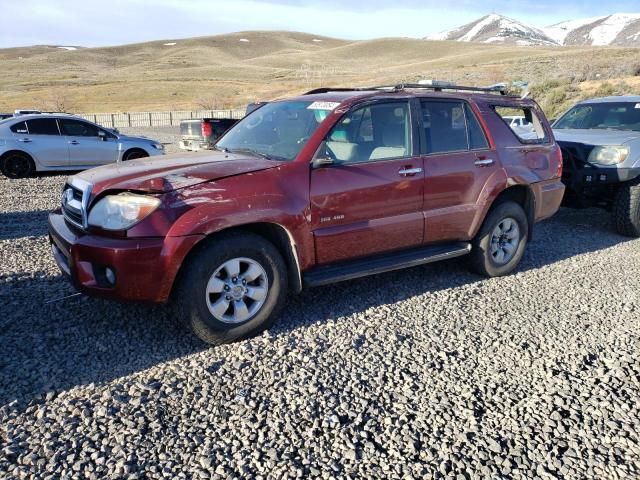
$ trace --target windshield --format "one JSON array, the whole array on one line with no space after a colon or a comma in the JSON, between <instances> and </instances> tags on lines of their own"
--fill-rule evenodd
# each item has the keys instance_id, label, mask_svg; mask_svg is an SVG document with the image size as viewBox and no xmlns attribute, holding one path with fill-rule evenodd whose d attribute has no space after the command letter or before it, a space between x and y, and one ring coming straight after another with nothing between
<instances>
[{"instance_id":1,"label":"windshield","mask_svg":"<svg viewBox=\"0 0 640 480\"><path fill-rule=\"evenodd\" d=\"M556 122L553 127L555 129L606 129L623 130L640 131L640 103L632 102L617 102L613 103L605 103L583 104L575 106Z\"/></svg>"},{"instance_id":2,"label":"windshield","mask_svg":"<svg viewBox=\"0 0 640 480\"><path fill-rule=\"evenodd\" d=\"M217 149L233 152L245 152L277 160L294 160L309 138L337 104L333 104L305 101L286 101L266 104L248 115L228 131L216 145Z\"/></svg>"}]
</instances>

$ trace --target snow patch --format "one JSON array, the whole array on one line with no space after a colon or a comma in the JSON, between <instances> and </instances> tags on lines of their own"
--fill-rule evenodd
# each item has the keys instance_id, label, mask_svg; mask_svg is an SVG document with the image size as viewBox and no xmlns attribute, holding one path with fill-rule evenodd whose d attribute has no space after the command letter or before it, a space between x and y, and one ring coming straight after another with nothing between
<instances>
[{"instance_id":1,"label":"snow patch","mask_svg":"<svg viewBox=\"0 0 640 480\"><path fill-rule=\"evenodd\" d=\"M167 46L174 46L178 43L176 42L167 42L169 43L165 43L162 45Z\"/></svg>"},{"instance_id":2,"label":"snow patch","mask_svg":"<svg viewBox=\"0 0 640 480\"><path fill-rule=\"evenodd\" d=\"M240 37L239 42L249 42L249 40L245 38L241 38Z\"/></svg>"},{"instance_id":3,"label":"snow patch","mask_svg":"<svg viewBox=\"0 0 640 480\"><path fill-rule=\"evenodd\" d=\"M319 43L323 41L324 40L318 39L313 39L312 42L314 42Z\"/></svg>"},{"instance_id":4,"label":"snow patch","mask_svg":"<svg viewBox=\"0 0 640 480\"><path fill-rule=\"evenodd\" d=\"M545 28L543 30L545 34L553 40L562 45L565 41L568 35L573 31L606 18L607 17L593 17L582 19L562 22Z\"/></svg>"},{"instance_id":5,"label":"snow patch","mask_svg":"<svg viewBox=\"0 0 640 480\"><path fill-rule=\"evenodd\" d=\"M78 49L77 47L69 46L57 46L58 49L61 49L69 51L74 51Z\"/></svg>"},{"instance_id":6,"label":"snow patch","mask_svg":"<svg viewBox=\"0 0 640 480\"><path fill-rule=\"evenodd\" d=\"M608 17L590 32L589 37L592 41L592 45L597 46L601 46L610 45L623 30L631 23L637 20L640 20L640 14L615 14Z\"/></svg>"},{"instance_id":7,"label":"snow patch","mask_svg":"<svg viewBox=\"0 0 640 480\"><path fill-rule=\"evenodd\" d=\"M499 21L501 17L495 14L492 14L479 21L464 35L458 40L466 42L471 42L484 28L488 26L495 21Z\"/></svg>"}]
</instances>

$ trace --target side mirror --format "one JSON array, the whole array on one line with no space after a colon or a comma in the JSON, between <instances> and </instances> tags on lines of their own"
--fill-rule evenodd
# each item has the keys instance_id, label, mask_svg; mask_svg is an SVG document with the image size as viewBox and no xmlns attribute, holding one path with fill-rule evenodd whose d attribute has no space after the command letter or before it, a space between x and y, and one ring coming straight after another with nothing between
<instances>
[{"instance_id":1,"label":"side mirror","mask_svg":"<svg viewBox=\"0 0 640 480\"><path fill-rule=\"evenodd\" d=\"M328 166L334 164L334 160L326 156L315 157L312 164L314 168L319 168Z\"/></svg>"},{"instance_id":2,"label":"side mirror","mask_svg":"<svg viewBox=\"0 0 640 480\"><path fill-rule=\"evenodd\" d=\"M332 159L328 152L328 148L326 142L322 142L315 154L312 163L313 168L318 168L325 167L331 165L335 163L334 159Z\"/></svg>"},{"instance_id":3,"label":"side mirror","mask_svg":"<svg viewBox=\"0 0 640 480\"><path fill-rule=\"evenodd\" d=\"M106 141L108 140L108 136L106 132L100 130L99 132L98 130L98 136L102 141Z\"/></svg>"}]
</instances>

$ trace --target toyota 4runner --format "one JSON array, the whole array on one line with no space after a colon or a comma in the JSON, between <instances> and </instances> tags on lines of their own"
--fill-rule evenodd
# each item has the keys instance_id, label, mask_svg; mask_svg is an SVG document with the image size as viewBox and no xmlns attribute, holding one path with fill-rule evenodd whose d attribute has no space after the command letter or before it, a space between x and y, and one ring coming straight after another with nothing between
<instances>
[{"instance_id":1,"label":"toyota 4runner","mask_svg":"<svg viewBox=\"0 0 640 480\"><path fill-rule=\"evenodd\" d=\"M563 197L561 154L542 111L532 100L510 97L491 89L401 85L363 89L318 89L299 97L268 103L245 117L217 142L215 149L185 156L179 154L152 161L143 159L97 168L70 177L63 190L62 207L48 216L52 252L60 267L82 293L110 298L154 302L172 301L178 313L201 339L214 345L244 337L267 327L285 304L286 292L466 255L473 270L490 277L508 274L520 263L535 222L555 214ZM533 125L531 134L519 138L502 116L522 115Z\"/></svg>"}]
</instances>

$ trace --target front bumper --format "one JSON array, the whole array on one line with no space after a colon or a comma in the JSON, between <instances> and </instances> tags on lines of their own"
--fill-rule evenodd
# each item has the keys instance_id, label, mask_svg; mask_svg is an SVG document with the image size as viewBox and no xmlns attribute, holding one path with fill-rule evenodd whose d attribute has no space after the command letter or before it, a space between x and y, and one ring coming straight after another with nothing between
<instances>
[{"instance_id":1,"label":"front bumper","mask_svg":"<svg viewBox=\"0 0 640 480\"><path fill-rule=\"evenodd\" d=\"M570 188L574 190L581 190L585 188L612 185L623 183L634 179L640 177L640 168L623 168L601 167L583 167L581 168L567 169L563 175L563 182Z\"/></svg>"},{"instance_id":2,"label":"front bumper","mask_svg":"<svg viewBox=\"0 0 640 480\"><path fill-rule=\"evenodd\" d=\"M161 303L168 300L176 275L188 252L203 236L198 235L179 237L149 238L109 238L79 231L69 226L60 212L56 211L49 215L48 226L53 255L62 272L66 275L78 290L89 295L114 299ZM115 273L115 282L110 282L106 272L107 268Z\"/></svg>"}]
</instances>

